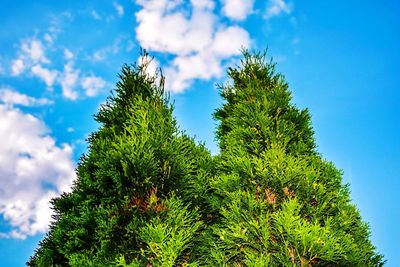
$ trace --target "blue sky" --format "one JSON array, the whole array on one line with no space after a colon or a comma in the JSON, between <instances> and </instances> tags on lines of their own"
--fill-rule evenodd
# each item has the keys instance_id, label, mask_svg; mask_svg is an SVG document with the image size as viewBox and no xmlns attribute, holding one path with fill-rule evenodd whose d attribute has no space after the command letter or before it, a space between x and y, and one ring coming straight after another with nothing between
<instances>
[{"instance_id":1,"label":"blue sky","mask_svg":"<svg viewBox=\"0 0 400 267\"><path fill-rule=\"evenodd\" d=\"M74 167L80 156L86 149L85 139L97 126L93 120L93 115L112 89L122 64L138 61L140 47L146 48L155 58L154 65L163 68L175 105L175 114L182 129L206 144L213 153L219 153L213 135L216 123L211 118L212 111L222 103L214 84L226 81L225 68L240 59L240 46L268 51L277 63L277 70L284 74L293 92L293 100L297 106L310 108L319 151L325 158L334 162L344 173L344 182L350 183L353 198L363 217L371 226L373 243L388 261L386 266L398 266L400 250L400 212L397 189L400 185L400 142L398 136L400 129L400 50L400 1L316 1L262 0L246 1L235 0L149 1L142 0L90 1L16 1L3 0L0 4L0 173L0 266L23 266L47 228L50 215L48 200L68 188L75 176Z\"/></svg>"}]
</instances>

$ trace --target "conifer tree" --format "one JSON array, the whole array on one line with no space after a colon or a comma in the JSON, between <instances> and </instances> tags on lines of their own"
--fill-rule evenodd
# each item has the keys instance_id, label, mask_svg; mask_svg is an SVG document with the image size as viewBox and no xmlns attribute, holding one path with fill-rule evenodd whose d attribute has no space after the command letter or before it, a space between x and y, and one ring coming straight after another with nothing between
<instances>
[{"instance_id":1,"label":"conifer tree","mask_svg":"<svg viewBox=\"0 0 400 267\"><path fill-rule=\"evenodd\" d=\"M362 220L355 206L351 202L348 186L342 183L342 173L331 163L323 159L317 151L308 109L301 110L291 103L291 94L283 76L275 73L274 64L266 61L266 54L254 54L244 51L244 58L239 66L227 69L232 82L221 86L221 95L226 102L213 114L220 123L216 133L220 148L220 154L212 158L206 149L180 131L172 114L173 108L163 90L163 78L146 74L149 61L146 53L142 64L123 67L115 92L102 107L95 118L101 125L100 129L89 137L89 152L81 158L77 170L78 177L72 191L53 200L55 219L48 234L28 263L29 266L252 266L383 266L383 257L377 253L369 240L369 228Z\"/></svg>"},{"instance_id":2,"label":"conifer tree","mask_svg":"<svg viewBox=\"0 0 400 267\"><path fill-rule=\"evenodd\" d=\"M94 118L102 125L89 139L89 152L81 157L77 170L77 178L71 193L66 193L52 201L55 216L49 232L27 264L29 266L77 266L186 266L191 259L192 241L203 225L200 210L205 198L203 186L212 162L210 154L203 145L199 145L179 130L172 115L173 107L164 91L162 75L147 75L147 68L151 60L144 52L142 63L123 67L115 90Z\"/></svg>"},{"instance_id":3,"label":"conifer tree","mask_svg":"<svg viewBox=\"0 0 400 267\"><path fill-rule=\"evenodd\" d=\"M227 69L231 82L221 86L221 95L226 102L213 114L220 124L217 130L217 136L221 150L216 159L216 169L210 184L213 194L209 202L214 211L215 222L204 234L203 251L209 250L208 254L203 254L204 265L213 266L383 266L382 255L377 253L369 240L369 228L362 220L356 208L351 202L348 186L342 183L342 173L331 163L323 159L316 149L311 122L310 115L307 109L299 110L291 101L291 94L283 76L275 73L275 64L266 60L265 54L254 54L244 51L244 58L239 66Z\"/></svg>"}]
</instances>

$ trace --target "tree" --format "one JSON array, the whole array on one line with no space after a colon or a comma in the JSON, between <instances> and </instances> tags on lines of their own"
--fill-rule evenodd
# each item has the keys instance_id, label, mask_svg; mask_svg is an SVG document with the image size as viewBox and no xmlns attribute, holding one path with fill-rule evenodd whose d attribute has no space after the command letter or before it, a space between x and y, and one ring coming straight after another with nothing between
<instances>
[{"instance_id":1,"label":"tree","mask_svg":"<svg viewBox=\"0 0 400 267\"><path fill-rule=\"evenodd\" d=\"M72 191L53 200L55 215L50 231L28 263L29 266L260 266L383 266L383 257L375 249L369 240L369 227L362 220L355 206L351 202L348 186L342 183L342 173L330 162L323 159L316 149L310 115L307 109L299 110L291 101L291 94L282 75L275 73L275 64L266 61L266 54L245 52L241 65L227 69L231 82L220 86L221 95L225 102L213 115L220 122L216 134L221 152L213 158L205 147L180 131L172 114L173 107L163 89L163 77L146 74L150 60L145 53L143 63L123 67L116 89L95 117L102 127L89 137L89 152L81 158L77 170L78 177Z\"/></svg>"},{"instance_id":2,"label":"tree","mask_svg":"<svg viewBox=\"0 0 400 267\"><path fill-rule=\"evenodd\" d=\"M316 149L311 122L310 115L307 109L300 110L291 103L291 94L283 76L274 72L275 64L266 60L265 54L254 54L244 51L244 58L239 66L227 69L232 82L221 86L221 95L226 102L215 112L214 117L221 122L216 132L221 151L216 160L216 167L209 185L214 193L210 203L216 215L215 223L208 230L206 246L211 247L210 252L205 259L206 265L211 266L383 266L382 256L376 253L369 239L369 228L362 220L355 206L351 204L348 186L342 184L342 173L331 163L323 159Z\"/></svg>"},{"instance_id":3,"label":"tree","mask_svg":"<svg viewBox=\"0 0 400 267\"><path fill-rule=\"evenodd\" d=\"M160 75L147 75L147 68L151 60L145 52L141 64L123 67L115 90L94 118L101 124L100 129L89 137L89 152L81 157L77 170L77 178L71 193L66 193L52 201L55 215L49 232L27 264L33 266L108 266L130 264L129 266L171 266L184 265L190 258L193 238L203 224L199 210L205 201L202 187L212 162L210 154L203 145L199 145L179 130L172 114L173 107L164 91L164 78Z\"/></svg>"}]
</instances>

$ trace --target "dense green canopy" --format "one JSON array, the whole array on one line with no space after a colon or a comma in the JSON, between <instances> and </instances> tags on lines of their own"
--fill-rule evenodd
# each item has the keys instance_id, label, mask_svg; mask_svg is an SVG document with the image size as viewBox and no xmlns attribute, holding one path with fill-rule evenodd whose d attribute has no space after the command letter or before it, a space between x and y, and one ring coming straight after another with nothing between
<instances>
[{"instance_id":1,"label":"dense green canopy","mask_svg":"<svg viewBox=\"0 0 400 267\"><path fill-rule=\"evenodd\" d=\"M212 241L212 257L208 258L210 266L382 266L382 257L374 252L374 247L370 244L368 226L362 221L356 207L351 203L348 187L342 184L342 173L331 163L326 161L317 153L311 123L310 115L307 109L301 110L291 103L291 94L283 76L275 73L273 62L266 62L264 54L251 54L245 51L241 66L227 70L232 82L221 87L221 95L227 102L215 112L215 118L220 121L217 133L221 151L216 158L216 165L210 182L213 192L212 206L218 215L218 221L211 227Z\"/></svg>"},{"instance_id":2,"label":"dense green canopy","mask_svg":"<svg viewBox=\"0 0 400 267\"><path fill-rule=\"evenodd\" d=\"M227 69L231 82L220 86L221 95L226 102L213 114L220 123L216 133L221 152L213 157L202 144L197 143L180 130L172 114L173 108L165 91L163 76L146 74L150 59L146 54L141 64L123 67L115 90L95 117L102 127L89 137L89 152L80 159L77 171L78 177L72 191L53 200L55 216L49 232L29 261L28 266L253 266L383 266L383 261L369 240L369 228L362 220L356 208L351 202L348 187L342 184L342 174L333 164L323 159L317 152L308 110L300 110L291 103L291 94L283 76L275 73L274 64L266 61L265 54L254 54L244 51L241 65Z\"/></svg>"}]
</instances>

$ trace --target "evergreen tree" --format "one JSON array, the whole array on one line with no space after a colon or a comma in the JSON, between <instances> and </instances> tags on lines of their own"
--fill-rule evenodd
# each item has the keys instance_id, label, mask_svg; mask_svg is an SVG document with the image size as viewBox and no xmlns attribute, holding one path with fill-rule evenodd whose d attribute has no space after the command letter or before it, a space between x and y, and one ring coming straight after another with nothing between
<instances>
[{"instance_id":1,"label":"evergreen tree","mask_svg":"<svg viewBox=\"0 0 400 267\"><path fill-rule=\"evenodd\" d=\"M376 253L369 240L369 228L361 219L356 207L351 202L348 186L342 184L342 173L331 163L325 160L317 153L311 125L310 115L307 109L300 110L291 103L291 94L283 76L275 73L274 64L266 61L265 54L254 54L244 51L244 58L239 66L227 70L232 82L221 86L221 95L226 102L213 114L220 123L217 132L220 149L213 178L210 183L214 195L209 202L215 213L215 222L204 234L203 252L207 246L210 252L203 255L204 264L210 266L383 266L382 256Z\"/></svg>"},{"instance_id":2,"label":"evergreen tree","mask_svg":"<svg viewBox=\"0 0 400 267\"><path fill-rule=\"evenodd\" d=\"M348 186L342 183L342 173L331 163L323 159L316 149L310 115L307 109L301 110L291 103L291 95L283 76L275 73L274 64L266 61L265 54L254 54L244 51L244 58L239 66L227 69L232 81L220 87L225 104L213 114L220 123L216 131L221 153L213 158L206 149L180 131L172 114L173 108L163 90L163 77L146 75L149 59L145 54L143 64L123 67L115 92L101 108L95 118L101 125L100 129L89 137L89 152L81 158L77 170L78 178L71 192L53 200L55 219L49 232L29 262L30 266L261 266L383 266L383 257L377 253L369 240L369 228L362 220L355 206L351 202Z\"/></svg>"},{"instance_id":3,"label":"evergreen tree","mask_svg":"<svg viewBox=\"0 0 400 267\"><path fill-rule=\"evenodd\" d=\"M101 125L100 129L89 137L89 152L81 158L77 168L77 178L71 193L66 193L52 201L55 212L54 221L49 232L27 264L29 266L129 266L185 266L191 259L192 241L203 224L199 210L205 201L203 185L212 162L210 154L202 145L198 145L178 129L176 122L172 115L173 108L163 89L164 80L162 76L145 74L151 59L145 53L141 64L123 67L114 93L101 108L95 118Z\"/></svg>"}]
</instances>

